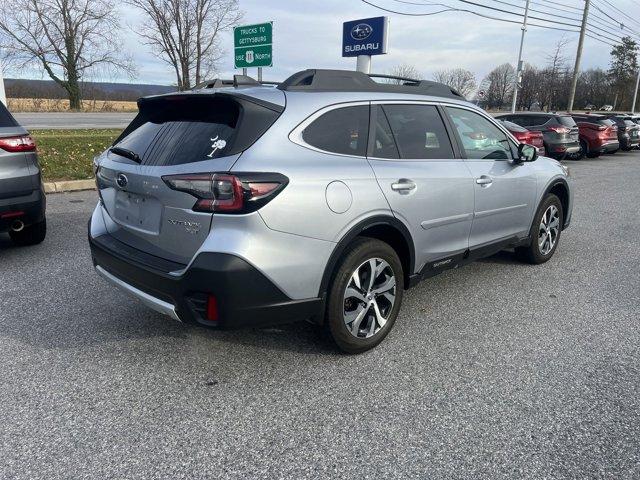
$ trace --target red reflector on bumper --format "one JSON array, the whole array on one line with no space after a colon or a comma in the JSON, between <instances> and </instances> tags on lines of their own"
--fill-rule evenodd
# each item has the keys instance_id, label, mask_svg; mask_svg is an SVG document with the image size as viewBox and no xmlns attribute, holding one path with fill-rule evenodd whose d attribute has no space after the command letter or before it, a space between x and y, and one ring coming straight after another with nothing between
<instances>
[{"instance_id":1,"label":"red reflector on bumper","mask_svg":"<svg viewBox=\"0 0 640 480\"><path fill-rule=\"evenodd\" d=\"M207 320L212 321L218 321L219 317L218 312L218 306L216 297L213 295L209 295L207 299Z\"/></svg>"},{"instance_id":2,"label":"red reflector on bumper","mask_svg":"<svg viewBox=\"0 0 640 480\"><path fill-rule=\"evenodd\" d=\"M1 214L0 213L0 218L2 219L9 218L13 218L17 217L22 216L24 215L24 211L16 211L12 212L9 212Z\"/></svg>"}]
</instances>

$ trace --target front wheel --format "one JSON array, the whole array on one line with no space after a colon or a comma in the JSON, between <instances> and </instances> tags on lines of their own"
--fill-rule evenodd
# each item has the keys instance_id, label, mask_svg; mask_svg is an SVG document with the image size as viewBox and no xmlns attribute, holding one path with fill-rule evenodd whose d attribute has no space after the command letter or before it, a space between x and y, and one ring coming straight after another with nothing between
<instances>
[{"instance_id":1,"label":"front wheel","mask_svg":"<svg viewBox=\"0 0 640 480\"><path fill-rule=\"evenodd\" d=\"M559 244L563 222L564 215L562 205L559 198L553 194L548 194L543 200L535 216L530 235L531 242L528 246L516 248L516 253L519 258L524 261L533 264L541 264L547 262L554 254Z\"/></svg>"},{"instance_id":2,"label":"front wheel","mask_svg":"<svg viewBox=\"0 0 640 480\"><path fill-rule=\"evenodd\" d=\"M386 336L394 325L400 309L404 290L403 271L402 264L395 250L382 241L368 238L359 238L350 247L333 279L329 294L326 317L325 321L333 339L340 349L348 353L361 353L377 346Z\"/></svg>"}]
</instances>

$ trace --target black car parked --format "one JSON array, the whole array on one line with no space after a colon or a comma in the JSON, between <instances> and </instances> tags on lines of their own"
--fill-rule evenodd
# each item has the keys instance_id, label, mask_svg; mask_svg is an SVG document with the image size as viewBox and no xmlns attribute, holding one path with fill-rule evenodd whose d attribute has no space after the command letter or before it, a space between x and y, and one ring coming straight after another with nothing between
<instances>
[{"instance_id":1,"label":"black car parked","mask_svg":"<svg viewBox=\"0 0 640 480\"><path fill-rule=\"evenodd\" d=\"M530 130L542 131L544 138L544 145L547 155L557 159L572 158L579 158L581 155L581 148L579 140L579 130L577 124L570 115L539 112L532 113L526 112L519 112L514 114L505 114L496 116L496 118L509 121L517 124Z\"/></svg>"},{"instance_id":2,"label":"black car parked","mask_svg":"<svg viewBox=\"0 0 640 480\"><path fill-rule=\"evenodd\" d=\"M41 174L37 158L35 141L24 128L20 126L4 105L0 102L0 233L8 232L15 244L22 245L32 245L42 242L46 235L45 210L45 196L41 179Z\"/></svg>"},{"instance_id":3,"label":"black car parked","mask_svg":"<svg viewBox=\"0 0 640 480\"><path fill-rule=\"evenodd\" d=\"M634 121L632 116L628 115L612 114L605 116L615 122L618 127L618 137L621 149L627 151L636 148L640 145L640 126Z\"/></svg>"}]
</instances>

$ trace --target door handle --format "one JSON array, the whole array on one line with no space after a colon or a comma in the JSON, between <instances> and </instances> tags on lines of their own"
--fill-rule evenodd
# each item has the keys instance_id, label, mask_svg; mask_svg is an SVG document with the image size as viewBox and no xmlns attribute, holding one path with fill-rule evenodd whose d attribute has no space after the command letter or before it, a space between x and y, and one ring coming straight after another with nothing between
<instances>
[{"instance_id":1,"label":"door handle","mask_svg":"<svg viewBox=\"0 0 640 480\"><path fill-rule=\"evenodd\" d=\"M391 188L392 190L401 192L414 190L416 188L416 184L412 181L407 179L401 179L397 181L399 182L392 183Z\"/></svg>"},{"instance_id":2,"label":"door handle","mask_svg":"<svg viewBox=\"0 0 640 480\"><path fill-rule=\"evenodd\" d=\"M481 185L490 185L493 181L493 179L491 177L484 175L476 179L476 184Z\"/></svg>"}]
</instances>

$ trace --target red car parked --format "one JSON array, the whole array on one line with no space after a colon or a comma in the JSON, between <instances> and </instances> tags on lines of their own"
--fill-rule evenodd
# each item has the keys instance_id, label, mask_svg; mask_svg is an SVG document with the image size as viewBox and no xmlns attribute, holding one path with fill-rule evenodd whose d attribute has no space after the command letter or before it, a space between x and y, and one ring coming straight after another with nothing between
<instances>
[{"instance_id":1,"label":"red car parked","mask_svg":"<svg viewBox=\"0 0 640 480\"><path fill-rule=\"evenodd\" d=\"M597 158L603 153L615 153L620 147L618 136L618 128L615 121L600 115L587 114L585 115L572 115L579 128L579 136L583 154L590 158Z\"/></svg>"},{"instance_id":2,"label":"red car parked","mask_svg":"<svg viewBox=\"0 0 640 480\"><path fill-rule=\"evenodd\" d=\"M521 126L506 120L500 120L503 124L514 136L520 143L528 144L537 147L539 156L546 156L543 133L539 131L531 131Z\"/></svg>"}]
</instances>

